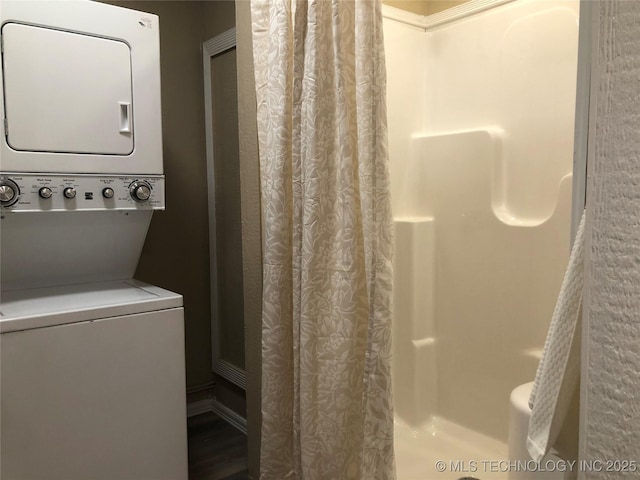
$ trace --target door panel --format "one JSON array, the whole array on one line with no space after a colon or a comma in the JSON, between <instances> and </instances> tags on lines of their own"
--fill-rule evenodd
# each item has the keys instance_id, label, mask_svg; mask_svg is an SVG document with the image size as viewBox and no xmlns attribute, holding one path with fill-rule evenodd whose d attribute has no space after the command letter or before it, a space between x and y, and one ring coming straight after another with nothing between
<instances>
[{"instance_id":1,"label":"door panel","mask_svg":"<svg viewBox=\"0 0 640 480\"><path fill-rule=\"evenodd\" d=\"M77 153L127 155L134 150L132 82L130 47L124 42L58 30L9 22L2 29L4 48L3 64L5 105L8 128L7 142L14 150L40 152Z\"/></svg>"}]
</instances>

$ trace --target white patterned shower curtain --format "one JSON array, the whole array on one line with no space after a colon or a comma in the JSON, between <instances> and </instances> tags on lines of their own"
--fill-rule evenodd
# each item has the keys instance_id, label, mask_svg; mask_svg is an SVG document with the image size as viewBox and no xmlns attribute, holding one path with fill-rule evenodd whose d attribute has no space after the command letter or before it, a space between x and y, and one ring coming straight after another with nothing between
<instances>
[{"instance_id":1,"label":"white patterned shower curtain","mask_svg":"<svg viewBox=\"0 0 640 480\"><path fill-rule=\"evenodd\" d=\"M380 0L251 0L261 174L263 229L262 424L261 479L388 480L395 478L393 447L393 420L390 371L391 329L391 262L392 248L385 95L386 85Z\"/></svg>"}]
</instances>

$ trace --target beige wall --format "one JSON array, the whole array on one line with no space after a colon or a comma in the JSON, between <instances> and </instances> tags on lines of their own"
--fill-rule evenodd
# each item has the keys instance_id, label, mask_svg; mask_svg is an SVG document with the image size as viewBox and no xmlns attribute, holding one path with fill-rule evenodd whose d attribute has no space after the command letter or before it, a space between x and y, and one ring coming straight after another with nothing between
<instances>
[{"instance_id":1,"label":"beige wall","mask_svg":"<svg viewBox=\"0 0 640 480\"><path fill-rule=\"evenodd\" d=\"M202 18L203 31L202 36L202 41L208 40L234 27L235 23L235 2L231 0L216 1L206 0L201 3L203 7ZM245 392L219 375L214 374L215 387L214 394L216 400L244 417L246 412ZM244 291L239 292L239 297L235 303L242 302L244 297L244 302L251 301L252 291L247 291L245 278L237 278L243 276L242 265L238 271L232 274L235 280L231 281L228 277L222 281L244 286ZM232 190L225 192L229 197L235 197L239 194L234 183ZM228 173L237 176L237 165L229 166L233 169ZM233 291L228 288L224 293L228 295ZM226 221L218 215L218 221ZM235 262L231 269L237 268ZM231 335L237 335L235 329ZM245 240L241 239L243 245ZM228 199L234 202L233 198ZM236 197L235 201L239 201ZM242 341L244 339L236 339Z\"/></svg>"},{"instance_id":2,"label":"beige wall","mask_svg":"<svg viewBox=\"0 0 640 480\"><path fill-rule=\"evenodd\" d=\"M233 0L221 0L217 1L209 0L202 1L203 8L202 13L202 20L203 26L202 39L205 41L230 29L235 26L235 4Z\"/></svg>"},{"instance_id":3,"label":"beige wall","mask_svg":"<svg viewBox=\"0 0 640 480\"><path fill-rule=\"evenodd\" d=\"M236 4L237 51L240 153L243 231L244 288L245 308L245 362L247 373L247 409L249 464L249 479L259 479L259 466L261 431L261 318L262 284L261 235L259 166L257 139L255 86L254 80L250 5L248 1L238 0Z\"/></svg>"},{"instance_id":4,"label":"beige wall","mask_svg":"<svg viewBox=\"0 0 640 480\"><path fill-rule=\"evenodd\" d=\"M390 6L404 10L421 15L427 15L427 2L424 0L382 0L382 3Z\"/></svg>"},{"instance_id":5,"label":"beige wall","mask_svg":"<svg viewBox=\"0 0 640 480\"><path fill-rule=\"evenodd\" d=\"M184 296L185 316L187 380L188 388L211 382L210 316L207 189L205 154L203 80L200 47L202 39L201 27L203 9L201 2L181 1L141 1L107 0L112 4L156 14L160 17L162 103L164 170L166 177L166 211L154 214L136 274L138 279L178 292Z\"/></svg>"},{"instance_id":6,"label":"beige wall","mask_svg":"<svg viewBox=\"0 0 640 480\"><path fill-rule=\"evenodd\" d=\"M201 45L203 40L234 26L234 1L151 1L103 0L107 3L153 13L160 16L162 106L164 167L167 193L166 212L155 212L136 273L136 278L180 293L184 296L186 345L187 387L191 388L211 382L213 378L211 370L211 342L207 180L205 146L203 79Z\"/></svg>"},{"instance_id":7,"label":"beige wall","mask_svg":"<svg viewBox=\"0 0 640 480\"><path fill-rule=\"evenodd\" d=\"M431 15L455 6L465 3L470 0L382 0L382 3L420 15Z\"/></svg>"},{"instance_id":8,"label":"beige wall","mask_svg":"<svg viewBox=\"0 0 640 480\"><path fill-rule=\"evenodd\" d=\"M595 42L596 81L595 113L590 120L595 138L589 141L587 219L587 254L585 286L585 344L588 350L583 367L583 400L582 461L636 461L640 456L640 358L638 347L640 343L640 206L640 143L637 138L640 127L640 100L637 81L640 68L640 2L615 0L594 3L599 40ZM613 469L607 472L586 472L585 480L620 480L638 476Z\"/></svg>"},{"instance_id":9,"label":"beige wall","mask_svg":"<svg viewBox=\"0 0 640 480\"><path fill-rule=\"evenodd\" d=\"M107 3L153 13L160 16L161 65L164 166L167 190L167 211L155 213L136 273L136 278L180 293L184 296L185 314L187 389L191 389L216 381L215 393L216 400L240 414L245 416L245 395L242 390L211 371L211 323L209 261L208 209L202 56L201 43L235 26L235 2L231 0L182 1L102 0ZM250 297L256 287L255 278L244 283L252 290L244 293ZM255 254L249 253L248 258L255 263ZM259 241L252 243L260 254Z\"/></svg>"}]
</instances>

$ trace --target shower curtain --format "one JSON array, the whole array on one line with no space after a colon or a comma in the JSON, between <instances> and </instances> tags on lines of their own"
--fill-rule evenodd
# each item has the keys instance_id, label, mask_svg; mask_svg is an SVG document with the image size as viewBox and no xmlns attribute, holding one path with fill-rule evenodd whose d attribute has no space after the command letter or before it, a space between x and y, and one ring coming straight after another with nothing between
<instances>
[{"instance_id":1,"label":"shower curtain","mask_svg":"<svg viewBox=\"0 0 640 480\"><path fill-rule=\"evenodd\" d=\"M380 0L252 0L252 14L263 215L262 414L261 480L305 479L331 480L352 479L394 479L393 424L390 372L391 233L385 94L386 85Z\"/></svg>"}]
</instances>

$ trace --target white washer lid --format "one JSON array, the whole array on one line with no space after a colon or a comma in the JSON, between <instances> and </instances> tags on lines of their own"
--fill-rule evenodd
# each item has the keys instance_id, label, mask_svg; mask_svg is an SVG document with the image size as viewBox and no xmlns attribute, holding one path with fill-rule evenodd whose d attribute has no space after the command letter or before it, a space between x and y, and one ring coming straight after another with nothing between
<instances>
[{"instance_id":1,"label":"white washer lid","mask_svg":"<svg viewBox=\"0 0 640 480\"><path fill-rule=\"evenodd\" d=\"M131 279L125 280L20 290L3 292L0 301L0 333L38 328L147 312L179 307L183 306L183 299L181 295Z\"/></svg>"}]
</instances>

